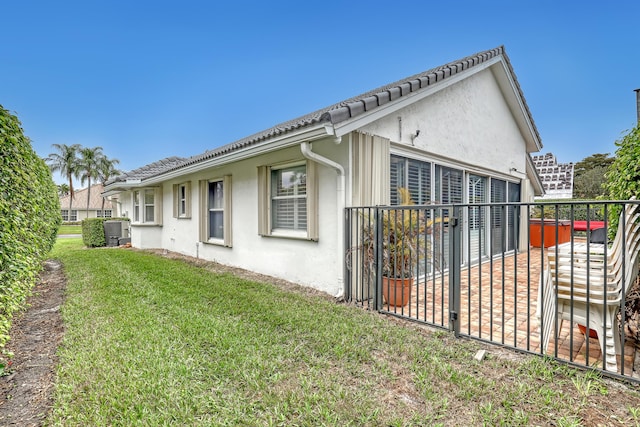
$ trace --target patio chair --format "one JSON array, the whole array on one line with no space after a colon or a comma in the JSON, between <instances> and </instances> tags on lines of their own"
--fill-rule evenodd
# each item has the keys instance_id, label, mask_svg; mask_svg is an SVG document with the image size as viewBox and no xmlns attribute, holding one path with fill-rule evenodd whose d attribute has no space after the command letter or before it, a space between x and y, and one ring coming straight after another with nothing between
<instances>
[{"instance_id":1,"label":"patio chair","mask_svg":"<svg viewBox=\"0 0 640 427\"><path fill-rule=\"evenodd\" d=\"M638 256L640 245L640 213L636 204L628 204L621 215L618 230L610 247L604 244L586 243L567 243L549 248L547 266L541 277L539 292L538 314L541 318L541 335L543 351L546 353L553 326L554 313L557 313L559 331L564 320L576 322L596 331L607 370L617 371L617 363L616 354L622 354L622 346L617 321L617 314L624 301L628 288L636 279L638 272Z\"/></svg>"}]
</instances>

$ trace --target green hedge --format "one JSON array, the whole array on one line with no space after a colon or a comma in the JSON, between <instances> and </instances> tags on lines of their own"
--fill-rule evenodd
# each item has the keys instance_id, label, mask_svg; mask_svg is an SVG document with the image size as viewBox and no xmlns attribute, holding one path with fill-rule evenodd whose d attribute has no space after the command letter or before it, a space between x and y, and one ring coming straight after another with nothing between
<instances>
[{"instance_id":1,"label":"green hedge","mask_svg":"<svg viewBox=\"0 0 640 427\"><path fill-rule=\"evenodd\" d=\"M568 201L555 200L548 202L556 204L535 205L531 206L531 216L534 218L540 218L542 212L542 208L544 208L544 218L556 218L556 206L557 210L558 219L587 220L587 216L591 220L603 220L604 214L603 204L591 204L587 211L587 205L588 201L585 201L584 204L567 204ZM571 202L581 202L578 200L571 200Z\"/></svg>"},{"instance_id":2,"label":"green hedge","mask_svg":"<svg viewBox=\"0 0 640 427\"><path fill-rule=\"evenodd\" d=\"M0 348L6 344L12 317L15 312L23 307L26 299L36 282L41 265L55 242L58 228L61 222L59 201L56 187L46 163L33 150L29 139L24 136L19 119L0 106Z\"/></svg>"},{"instance_id":3,"label":"green hedge","mask_svg":"<svg viewBox=\"0 0 640 427\"><path fill-rule=\"evenodd\" d=\"M89 218L82 220L82 236L84 245L88 247L103 247L107 245L104 229L104 221L120 220L129 221L129 218Z\"/></svg>"}]
</instances>

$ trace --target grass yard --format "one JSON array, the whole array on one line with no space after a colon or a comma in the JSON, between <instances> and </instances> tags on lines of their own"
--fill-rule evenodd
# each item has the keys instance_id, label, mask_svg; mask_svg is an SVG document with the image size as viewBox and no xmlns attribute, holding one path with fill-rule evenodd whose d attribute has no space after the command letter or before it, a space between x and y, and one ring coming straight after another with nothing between
<instances>
[{"instance_id":1,"label":"grass yard","mask_svg":"<svg viewBox=\"0 0 640 427\"><path fill-rule=\"evenodd\" d=\"M81 225L63 225L65 224L61 225L58 231L58 235L78 234L82 234L82 230Z\"/></svg>"},{"instance_id":2,"label":"grass yard","mask_svg":"<svg viewBox=\"0 0 640 427\"><path fill-rule=\"evenodd\" d=\"M68 279L67 298L62 310L66 331L60 354L51 424L68 426L197 425L319 426L500 425L547 425L574 426L592 423L634 425L640 420L640 399L631 387L599 378L597 374L578 372L544 359L492 348L482 363L472 357L482 344L456 339L446 332L435 332L330 300L303 289L293 290L213 272L205 262L200 265L141 251L114 248L89 250L82 247L79 239L60 239L52 255L63 261Z\"/></svg>"}]
</instances>

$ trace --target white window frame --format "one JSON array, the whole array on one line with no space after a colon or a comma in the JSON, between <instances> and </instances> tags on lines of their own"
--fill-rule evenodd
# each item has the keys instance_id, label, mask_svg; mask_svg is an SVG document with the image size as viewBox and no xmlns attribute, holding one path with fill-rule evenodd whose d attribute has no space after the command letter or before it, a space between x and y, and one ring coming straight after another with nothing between
<instances>
[{"instance_id":1,"label":"white window frame","mask_svg":"<svg viewBox=\"0 0 640 427\"><path fill-rule=\"evenodd\" d=\"M317 176L315 163L311 161L299 161L275 165L261 166L258 169L259 201L259 234L263 236L280 237L302 239L316 241L318 240ZM304 165L306 176L306 193L290 195L285 197L304 198L306 202L306 227L299 229L274 228L275 202L283 197L274 195L274 176L287 169L292 170Z\"/></svg>"},{"instance_id":2,"label":"white window frame","mask_svg":"<svg viewBox=\"0 0 640 427\"><path fill-rule=\"evenodd\" d=\"M200 203L200 241L206 243L228 247L232 247L232 182L231 175L227 175L223 177L199 181ZM222 220L223 234L222 238L211 237L211 227L210 212L222 212ZM211 184L222 185L222 202L221 206L211 207L211 201L209 195L209 189Z\"/></svg>"},{"instance_id":3,"label":"white window frame","mask_svg":"<svg viewBox=\"0 0 640 427\"><path fill-rule=\"evenodd\" d=\"M162 225L162 191L161 187L148 187L146 188L140 188L132 191L132 209L133 211L131 225ZM153 219L147 219L147 207L153 207ZM153 203L147 203L147 196L153 196Z\"/></svg>"},{"instance_id":4,"label":"white window frame","mask_svg":"<svg viewBox=\"0 0 640 427\"><path fill-rule=\"evenodd\" d=\"M96 213L96 217L99 218L112 218L112 210L110 209L107 209L103 210L97 210Z\"/></svg>"},{"instance_id":5,"label":"white window frame","mask_svg":"<svg viewBox=\"0 0 640 427\"><path fill-rule=\"evenodd\" d=\"M186 219L191 218L191 182L185 182L183 183L173 185L173 218Z\"/></svg>"}]
</instances>

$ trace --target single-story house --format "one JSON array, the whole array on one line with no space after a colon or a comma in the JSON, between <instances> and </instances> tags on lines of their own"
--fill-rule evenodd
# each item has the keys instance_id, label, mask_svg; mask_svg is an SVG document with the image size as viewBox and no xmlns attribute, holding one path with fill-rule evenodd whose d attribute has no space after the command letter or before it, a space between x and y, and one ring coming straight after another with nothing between
<instances>
[{"instance_id":1,"label":"single-story house","mask_svg":"<svg viewBox=\"0 0 640 427\"><path fill-rule=\"evenodd\" d=\"M397 204L397 187L408 187L416 203L445 203L533 201L533 196L544 191L529 154L542 148L540 137L504 47L496 47L398 81L284 123L232 143L189 158L171 157L133 170L107 182L104 194L117 197L122 207L122 215L130 217L132 246L139 248L162 248L290 280L340 297L343 293L345 252L345 207Z\"/></svg>"},{"instance_id":2,"label":"single-story house","mask_svg":"<svg viewBox=\"0 0 640 427\"><path fill-rule=\"evenodd\" d=\"M72 222L81 221L86 218L109 218L118 216L117 204L111 200L111 197L103 198L104 186L100 183L91 186L90 195L87 187L79 190L75 190L71 206L71 212L69 212L69 200L72 196L68 194L59 197L63 222ZM88 209L87 208L87 197L90 197Z\"/></svg>"}]
</instances>

